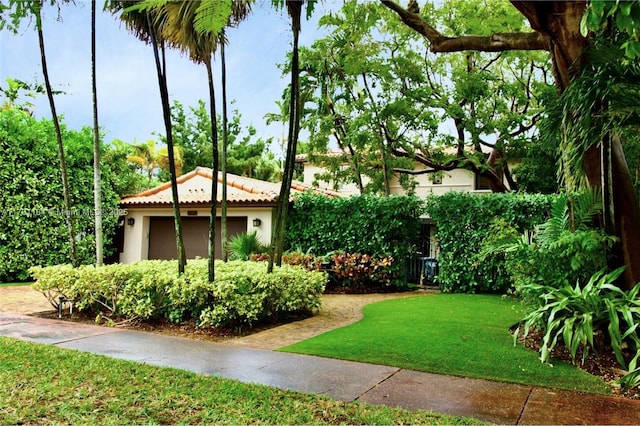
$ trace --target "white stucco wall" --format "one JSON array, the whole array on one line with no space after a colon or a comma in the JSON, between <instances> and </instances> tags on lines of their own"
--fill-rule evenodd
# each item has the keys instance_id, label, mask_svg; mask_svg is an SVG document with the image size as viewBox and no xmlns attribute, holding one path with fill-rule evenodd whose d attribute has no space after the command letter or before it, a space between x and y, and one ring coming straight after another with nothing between
<instances>
[{"instance_id":1,"label":"white stucco wall","mask_svg":"<svg viewBox=\"0 0 640 426\"><path fill-rule=\"evenodd\" d=\"M475 191L475 175L470 171L462 169L455 169L451 171L443 172L441 183L434 183L432 179L434 174L428 174L414 175L413 177L417 184L415 190L415 194L420 197L424 197L430 195L441 195L447 192L453 191L466 192L491 192L489 191ZM303 181L308 184L312 184L315 182L321 186L333 189L333 181L317 181L316 176L325 172L325 168L309 163L304 163ZM398 175L391 178L390 187L392 194L406 194L400 183ZM356 184L341 185L338 190L351 194L360 194ZM421 164L416 163L415 169L425 168ZM365 177L365 185L369 180Z\"/></svg>"},{"instance_id":2,"label":"white stucco wall","mask_svg":"<svg viewBox=\"0 0 640 426\"><path fill-rule=\"evenodd\" d=\"M120 263L130 263L148 259L149 245L149 239L150 217L157 216L174 217L172 208L165 209L151 208L129 208L127 216L125 217L123 250L120 254ZM256 231L261 242L266 245L270 242L272 230L272 207L255 207L253 208L228 208L228 217L247 217L247 232ZM209 208L183 208L181 212L181 217L193 217L193 211L197 217L209 217ZM261 225L254 228L253 219L260 219ZM135 221L132 226L127 223L131 217ZM217 210L217 217L221 215L220 209Z\"/></svg>"},{"instance_id":3,"label":"white stucco wall","mask_svg":"<svg viewBox=\"0 0 640 426\"><path fill-rule=\"evenodd\" d=\"M432 195L441 195L447 192L453 191L466 192L471 192L475 190L475 177L473 173L469 171L461 169L457 169L443 173L441 183L436 183L432 182L433 174L425 174L413 176L417 184L415 190L415 194L420 197ZM404 194L405 192L401 185L397 176L390 181L391 194Z\"/></svg>"}]
</instances>

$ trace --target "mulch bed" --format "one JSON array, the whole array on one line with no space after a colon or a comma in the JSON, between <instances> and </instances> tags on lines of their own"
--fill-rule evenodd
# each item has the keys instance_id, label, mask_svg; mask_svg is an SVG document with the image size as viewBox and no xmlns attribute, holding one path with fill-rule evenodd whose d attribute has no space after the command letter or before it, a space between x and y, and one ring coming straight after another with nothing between
<instances>
[{"instance_id":1,"label":"mulch bed","mask_svg":"<svg viewBox=\"0 0 640 426\"><path fill-rule=\"evenodd\" d=\"M162 334L199 340L218 342L235 338L246 336L308 317L308 315L294 315L275 321L266 321L255 324L251 327L234 328L214 327L198 327L193 319L179 323L174 323L164 319L144 320L119 320L109 321L103 317L101 321L96 321L96 314L74 311L71 316L67 309L61 318L58 318L58 312L50 311L37 314L39 317L79 323L121 328Z\"/></svg>"},{"instance_id":2,"label":"mulch bed","mask_svg":"<svg viewBox=\"0 0 640 426\"><path fill-rule=\"evenodd\" d=\"M640 400L640 387L624 391L619 387L612 383L627 373L619 364L616 359L615 354L607 346L604 336L600 335L594 337L594 344L599 348L595 354L592 349L581 363L583 352L579 347L576 357L576 367L598 377L611 386L613 395L636 400ZM519 337L519 341L526 347L537 352L539 352L544 333L538 330L534 330L529 332L526 338ZM570 350L561 342L559 342L551 353L551 357L565 362L571 364L573 363L571 357ZM625 361L631 360L631 354L625 354Z\"/></svg>"}]
</instances>

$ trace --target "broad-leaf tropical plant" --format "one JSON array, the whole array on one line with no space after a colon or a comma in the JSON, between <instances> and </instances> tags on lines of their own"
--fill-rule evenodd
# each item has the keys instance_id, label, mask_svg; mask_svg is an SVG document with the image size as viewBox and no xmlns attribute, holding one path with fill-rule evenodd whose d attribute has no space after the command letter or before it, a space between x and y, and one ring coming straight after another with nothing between
<instances>
[{"instance_id":1,"label":"broad-leaf tropical plant","mask_svg":"<svg viewBox=\"0 0 640 426\"><path fill-rule=\"evenodd\" d=\"M636 285L631 291L626 292L613 284L623 272L624 266L609 273L602 271L596 273L585 284L565 285L558 287L539 285L532 285L532 290L540 294L540 306L524 318L522 336L526 338L530 331L537 328L543 331L544 335L540 349L540 358L542 362L549 362L554 349L562 340L575 363L580 350L582 353L581 362L584 362L590 351L598 349L593 336L606 334L618 362L623 368L627 368L634 375L626 379L622 379L621 383L633 386L638 374L638 361L640 357L640 335L637 328L640 323L640 285ZM623 354L626 347L631 351L631 359L628 363ZM521 336L521 330L519 326L514 335L514 342Z\"/></svg>"}]
</instances>

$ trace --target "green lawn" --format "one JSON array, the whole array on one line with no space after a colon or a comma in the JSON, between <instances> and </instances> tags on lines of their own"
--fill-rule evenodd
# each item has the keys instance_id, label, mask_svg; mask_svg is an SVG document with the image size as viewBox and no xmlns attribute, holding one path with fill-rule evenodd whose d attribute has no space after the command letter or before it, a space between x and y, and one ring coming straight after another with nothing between
<instances>
[{"instance_id":1,"label":"green lawn","mask_svg":"<svg viewBox=\"0 0 640 426\"><path fill-rule=\"evenodd\" d=\"M89 424L94 425L151 424L479 424L478 420L423 412L415 413L403 410L357 403L347 403L318 396L280 390L259 385L251 385L232 380L194 374L181 370L162 368L65 349L0 337L0 425L29 424Z\"/></svg>"},{"instance_id":2,"label":"green lawn","mask_svg":"<svg viewBox=\"0 0 640 426\"><path fill-rule=\"evenodd\" d=\"M0 281L0 287L19 286L29 286L33 284L33 282L29 282L11 283L1 283Z\"/></svg>"},{"instance_id":3,"label":"green lawn","mask_svg":"<svg viewBox=\"0 0 640 426\"><path fill-rule=\"evenodd\" d=\"M335 330L281 349L286 351L400 367L420 371L469 377L603 394L611 393L609 387L601 380L572 366L558 361L553 366L541 363L536 352L527 349L520 344L515 348L509 328L523 317L519 302L497 296L457 294L437 294L390 300L369 305L364 308L364 318L357 323Z\"/></svg>"}]
</instances>

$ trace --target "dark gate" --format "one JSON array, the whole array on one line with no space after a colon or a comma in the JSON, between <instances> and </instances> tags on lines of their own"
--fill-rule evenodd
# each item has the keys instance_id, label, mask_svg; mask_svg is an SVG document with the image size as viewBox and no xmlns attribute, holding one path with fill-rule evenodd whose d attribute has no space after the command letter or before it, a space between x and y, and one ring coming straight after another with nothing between
<instances>
[{"instance_id":1,"label":"dark gate","mask_svg":"<svg viewBox=\"0 0 640 426\"><path fill-rule=\"evenodd\" d=\"M405 276L405 284L409 284L434 285L434 279L437 274L437 261L431 255L431 224L427 223L423 223L420 228L420 234L415 249L407 254Z\"/></svg>"}]
</instances>

